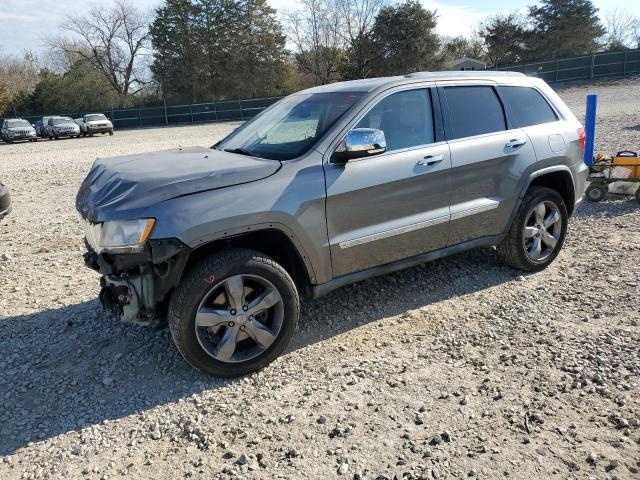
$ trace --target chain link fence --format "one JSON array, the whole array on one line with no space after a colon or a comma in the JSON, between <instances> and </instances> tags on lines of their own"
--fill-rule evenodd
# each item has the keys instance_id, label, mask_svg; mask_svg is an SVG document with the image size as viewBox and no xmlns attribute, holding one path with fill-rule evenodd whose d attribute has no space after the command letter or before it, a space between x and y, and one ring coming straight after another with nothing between
<instances>
[{"instance_id":1,"label":"chain link fence","mask_svg":"<svg viewBox=\"0 0 640 480\"><path fill-rule=\"evenodd\" d=\"M594 79L606 77L618 77L640 72L640 49L633 49L620 52L595 53L590 55L576 57L502 66L492 69L500 71L514 71L541 78L549 83L553 83L577 80Z\"/></svg>"},{"instance_id":2,"label":"chain link fence","mask_svg":"<svg viewBox=\"0 0 640 480\"><path fill-rule=\"evenodd\" d=\"M134 108L99 110L88 112L60 113L56 115L67 116L75 119L86 113L104 113L113 123L115 129L125 129L205 123L223 121L244 121L253 117L283 97L266 97L262 98L222 101L218 102L175 105L168 105ZM43 114L21 116L32 124L42 118Z\"/></svg>"}]
</instances>

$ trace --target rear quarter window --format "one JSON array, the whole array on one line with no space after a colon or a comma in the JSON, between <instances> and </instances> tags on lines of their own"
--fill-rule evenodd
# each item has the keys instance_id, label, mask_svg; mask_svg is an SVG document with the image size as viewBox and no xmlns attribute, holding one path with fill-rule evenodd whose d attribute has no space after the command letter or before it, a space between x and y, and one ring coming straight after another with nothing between
<instances>
[{"instance_id":1,"label":"rear quarter window","mask_svg":"<svg viewBox=\"0 0 640 480\"><path fill-rule=\"evenodd\" d=\"M444 88L450 117L451 131L449 135L449 139L455 139L507 130L503 107L493 87L489 86L452 86Z\"/></svg>"},{"instance_id":2,"label":"rear quarter window","mask_svg":"<svg viewBox=\"0 0 640 480\"><path fill-rule=\"evenodd\" d=\"M536 89L528 87L510 86L501 86L500 92L504 100L508 105L512 119L515 128L519 128L553 122L559 119L547 101Z\"/></svg>"}]
</instances>

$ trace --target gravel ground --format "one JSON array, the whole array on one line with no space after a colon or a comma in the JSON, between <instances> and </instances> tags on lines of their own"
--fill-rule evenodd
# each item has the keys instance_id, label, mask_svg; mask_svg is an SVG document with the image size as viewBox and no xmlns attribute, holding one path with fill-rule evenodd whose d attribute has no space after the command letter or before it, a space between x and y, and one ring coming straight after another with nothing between
<instances>
[{"instance_id":1,"label":"gravel ground","mask_svg":"<svg viewBox=\"0 0 640 480\"><path fill-rule=\"evenodd\" d=\"M204 126L119 132L113 136L0 146L0 177L11 189L16 208L0 225L0 479L29 478L263 478L435 479L440 478L640 478L640 206L621 198L581 206L571 222L565 248L554 264L542 273L525 276L502 265L492 250L473 251L345 288L319 300L303 302L300 329L289 352L262 371L244 378L223 381L200 375L185 364L173 346L167 329L153 330L118 323L98 307L98 275L82 266L82 236L73 207L76 190L96 155L111 156L191 145L210 145L233 125ZM600 94L599 148L608 152L624 148L640 149L640 82L630 80L562 90L561 94L578 114L583 110L584 94L592 89Z\"/></svg>"}]
</instances>

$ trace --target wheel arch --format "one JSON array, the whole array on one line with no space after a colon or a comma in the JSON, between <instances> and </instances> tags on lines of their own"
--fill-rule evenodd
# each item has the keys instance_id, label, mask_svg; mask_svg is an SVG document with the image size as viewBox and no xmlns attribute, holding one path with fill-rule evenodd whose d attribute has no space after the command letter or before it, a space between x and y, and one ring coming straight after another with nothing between
<instances>
[{"instance_id":1,"label":"wheel arch","mask_svg":"<svg viewBox=\"0 0 640 480\"><path fill-rule=\"evenodd\" d=\"M575 186L572 173L569 167L562 165L547 168L537 171L530 175L529 180L523 195L533 186L544 187L549 188L557 192L564 200L569 216L571 216L575 207Z\"/></svg>"},{"instance_id":2,"label":"wheel arch","mask_svg":"<svg viewBox=\"0 0 640 480\"><path fill-rule=\"evenodd\" d=\"M221 238L212 239L195 247L190 253L185 266L184 272L201 259L209 255L231 248L243 248L257 251L268 256L278 263L289 273L300 293L310 294L312 285L315 281L315 276L311 262L293 235L275 226L275 223L267 226L255 227L246 227L242 233L230 234Z\"/></svg>"}]
</instances>

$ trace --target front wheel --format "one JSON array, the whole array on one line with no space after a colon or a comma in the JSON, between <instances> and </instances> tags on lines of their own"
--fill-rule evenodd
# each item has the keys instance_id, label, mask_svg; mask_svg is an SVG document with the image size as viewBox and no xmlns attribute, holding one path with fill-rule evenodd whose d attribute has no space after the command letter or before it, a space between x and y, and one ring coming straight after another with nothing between
<instances>
[{"instance_id":1,"label":"front wheel","mask_svg":"<svg viewBox=\"0 0 640 480\"><path fill-rule=\"evenodd\" d=\"M506 236L498 246L498 252L506 263L515 268L533 272L542 270L552 263L561 249L566 235L568 220L567 208L561 196L554 190L543 187L531 187L525 196L519 209Z\"/></svg>"},{"instance_id":2,"label":"front wheel","mask_svg":"<svg viewBox=\"0 0 640 480\"><path fill-rule=\"evenodd\" d=\"M113 136L114 133L113 130L110 130L109 132L109 136Z\"/></svg>"},{"instance_id":3,"label":"front wheel","mask_svg":"<svg viewBox=\"0 0 640 480\"><path fill-rule=\"evenodd\" d=\"M187 362L202 371L215 376L230 377L247 374L262 368L279 356L286 347L295 329L299 315L299 299L297 290L289 274L277 263L268 257L256 251L232 248L205 258L191 268L173 294L169 306L168 316L170 331L176 347Z\"/></svg>"}]
</instances>

